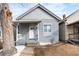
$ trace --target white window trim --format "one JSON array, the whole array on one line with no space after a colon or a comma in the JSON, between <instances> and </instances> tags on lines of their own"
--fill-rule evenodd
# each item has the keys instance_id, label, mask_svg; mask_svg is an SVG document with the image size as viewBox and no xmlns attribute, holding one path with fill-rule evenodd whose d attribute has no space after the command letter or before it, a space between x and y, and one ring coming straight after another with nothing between
<instances>
[{"instance_id":1,"label":"white window trim","mask_svg":"<svg viewBox=\"0 0 79 59\"><path fill-rule=\"evenodd\" d=\"M43 34L45 32L44 29L44 25L51 25L52 26L52 23L44 23L43 26ZM51 28L51 33L52 31L52 27ZM49 33L50 33L50 32L49 31Z\"/></svg>"}]
</instances>

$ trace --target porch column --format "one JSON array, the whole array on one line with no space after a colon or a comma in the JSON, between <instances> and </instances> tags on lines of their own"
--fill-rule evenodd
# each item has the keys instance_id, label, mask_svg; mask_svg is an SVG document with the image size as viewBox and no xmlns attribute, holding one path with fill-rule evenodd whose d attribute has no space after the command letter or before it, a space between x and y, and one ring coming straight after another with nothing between
<instances>
[{"instance_id":1,"label":"porch column","mask_svg":"<svg viewBox=\"0 0 79 59\"><path fill-rule=\"evenodd\" d=\"M39 23L37 26L38 38L38 42L39 40Z\"/></svg>"},{"instance_id":2,"label":"porch column","mask_svg":"<svg viewBox=\"0 0 79 59\"><path fill-rule=\"evenodd\" d=\"M18 29L19 23L17 23L16 28L16 42L18 39Z\"/></svg>"}]
</instances>

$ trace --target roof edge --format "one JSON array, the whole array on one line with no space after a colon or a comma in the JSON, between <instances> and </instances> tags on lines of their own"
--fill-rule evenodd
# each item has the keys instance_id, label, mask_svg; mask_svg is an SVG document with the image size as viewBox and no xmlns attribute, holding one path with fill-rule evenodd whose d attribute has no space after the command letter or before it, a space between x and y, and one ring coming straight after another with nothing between
<instances>
[{"instance_id":1,"label":"roof edge","mask_svg":"<svg viewBox=\"0 0 79 59\"><path fill-rule=\"evenodd\" d=\"M65 18L68 18L74 14L78 11L79 11L79 9L78 9L72 13Z\"/></svg>"},{"instance_id":2,"label":"roof edge","mask_svg":"<svg viewBox=\"0 0 79 59\"><path fill-rule=\"evenodd\" d=\"M45 12L49 12L47 13L54 17L59 21L61 21L61 18L56 15L52 12L50 11L42 5L38 3L38 4L33 7L22 14L15 19L18 20L20 19L34 10L39 7L45 11Z\"/></svg>"}]
</instances>

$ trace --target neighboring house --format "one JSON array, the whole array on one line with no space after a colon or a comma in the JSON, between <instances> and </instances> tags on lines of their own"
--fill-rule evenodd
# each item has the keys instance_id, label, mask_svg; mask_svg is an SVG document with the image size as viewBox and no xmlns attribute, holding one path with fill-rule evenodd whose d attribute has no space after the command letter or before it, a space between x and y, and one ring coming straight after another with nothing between
<instances>
[{"instance_id":1,"label":"neighboring house","mask_svg":"<svg viewBox=\"0 0 79 59\"><path fill-rule=\"evenodd\" d=\"M79 39L79 10L76 11L67 17L67 22L66 20L67 24L68 35L68 39Z\"/></svg>"},{"instance_id":2,"label":"neighboring house","mask_svg":"<svg viewBox=\"0 0 79 59\"><path fill-rule=\"evenodd\" d=\"M43 45L44 44L58 43L59 41L59 24L61 20L59 17L47 9L43 6L39 4L38 4L32 8L18 17L17 18L15 22L14 20L14 23L16 27L15 30L16 28L16 37L15 35L16 39L16 45L23 44L23 45L31 43L35 43Z\"/></svg>"},{"instance_id":3,"label":"neighboring house","mask_svg":"<svg viewBox=\"0 0 79 59\"><path fill-rule=\"evenodd\" d=\"M76 11L67 17L66 16L64 17L62 22L58 25L60 25L59 29L60 27L60 40L64 40L64 41L69 39L74 40L75 39L79 39L79 10Z\"/></svg>"}]
</instances>

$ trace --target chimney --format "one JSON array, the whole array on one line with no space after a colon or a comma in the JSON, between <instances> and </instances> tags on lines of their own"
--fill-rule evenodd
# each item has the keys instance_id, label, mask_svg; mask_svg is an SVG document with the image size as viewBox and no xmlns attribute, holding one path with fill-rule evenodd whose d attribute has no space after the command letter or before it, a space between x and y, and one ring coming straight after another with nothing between
<instances>
[{"instance_id":1,"label":"chimney","mask_svg":"<svg viewBox=\"0 0 79 59\"><path fill-rule=\"evenodd\" d=\"M66 21L67 19L66 20L66 15L64 13L63 18L63 20Z\"/></svg>"}]
</instances>

